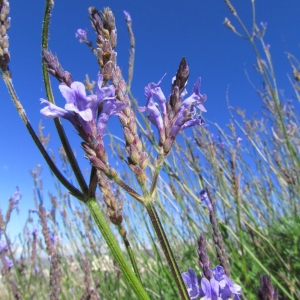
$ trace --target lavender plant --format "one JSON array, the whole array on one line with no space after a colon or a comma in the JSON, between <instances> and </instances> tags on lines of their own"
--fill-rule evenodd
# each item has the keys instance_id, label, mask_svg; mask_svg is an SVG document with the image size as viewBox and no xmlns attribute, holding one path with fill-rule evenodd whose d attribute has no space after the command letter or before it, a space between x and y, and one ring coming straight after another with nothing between
<instances>
[{"instance_id":1,"label":"lavender plant","mask_svg":"<svg viewBox=\"0 0 300 300\"><path fill-rule=\"evenodd\" d=\"M252 0L254 18L251 34L244 26L232 4L226 0L226 4L240 23L257 56L257 70L267 84L267 88L258 92L268 110L268 117L273 122L271 127L256 119L248 120L241 110L235 108L229 125L230 135L217 126L218 138L212 134L202 116L206 95L200 93L200 77L195 84L189 97L186 90L189 71L187 60L183 58L171 83L171 93L167 98L160 87L165 75L156 83L149 83L145 88L145 105L136 102L131 92L134 62L135 44L131 15L124 11L131 46L127 84L124 79L116 58L117 32L113 12L106 7L102 12L93 7L89 8L90 21L96 34L96 46L88 40L87 31L78 28L76 38L90 49L95 56L99 67L96 82L90 82L87 75L85 84L73 80L71 73L64 70L59 60L48 48L48 32L53 1L46 0L42 39L43 73L47 100L41 99L43 117L53 119L62 143L60 155L65 172L60 172L54 159L47 151L48 138L43 136L40 125L39 135L35 133L15 92L9 67L10 55L8 50L9 4L6 0L0 0L1 19L0 60L1 74L21 118L57 180L67 189L68 194L58 188L59 197L49 194L52 207L49 211L44 205L39 168L31 172L35 185L34 204L24 228L24 239L20 241L25 252L16 260L16 245L9 240L6 230L9 219L0 213L0 253L3 281L7 289L6 298L27 299L44 298L46 293L52 299L76 298L81 299L148 299L152 298L169 299L240 299L241 294L249 299L273 299L277 297L271 279L286 299L297 299L299 293L297 236L299 236L299 189L297 173L299 168L298 142L299 138L295 125L298 119L290 103L283 104L279 95L269 49L264 44L265 23L260 28L255 24L254 4ZM68 120L82 139L81 146L91 166L88 184L84 178L61 122L61 118ZM109 132L108 122L111 116L118 116L123 131L125 143L120 145ZM59 89L66 102L64 108L57 106L52 93L49 74L59 81ZM258 171L254 172L244 158L249 149L243 147L240 134L244 134L249 145L259 158L253 157ZM197 276L198 271L190 268L194 250L193 241L200 231L204 233L198 239L198 265L202 273L201 277ZM110 166L108 153L121 159L128 168L124 173ZM255 40L261 41L267 60L261 59ZM290 252L276 242L278 235L288 245ZM239 31L226 19L224 24L240 36ZM149 122L158 129L158 139L151 133ZM295 61L291 59L295 80L299 71ZM184 130L192 126L193 138L186 136ZM103 135L109 135L111 145L105 144ZM136 108L145 122L141 123L135 114ZM74 185L69 174L74 174L79 188ZM9 206L6 216L10 215L16 203ZM181 133L184 143L177 143L176 138ZM38 223L31 229L27 228L36 218ZM41 253L47 253L47 269ZM216 268L211 269L208 251ZM262 272L269 274L262 277L259 289L258 282ZM270 144L263 143L262 139L270 139ZM189 271L182 274L176 260L182 269ZM148 151L151 144L156 153ZM218 262L212 255L216 250ZM236 115L242 118L241 126ZM95 192L99 186L100 196ZM75 205L72 198L79 200ZM145 210L150 218L145 218ZM138 206L132 199L138 200ZM95 223L101 234L95 228Z\"/></svg>"}]
</instances>

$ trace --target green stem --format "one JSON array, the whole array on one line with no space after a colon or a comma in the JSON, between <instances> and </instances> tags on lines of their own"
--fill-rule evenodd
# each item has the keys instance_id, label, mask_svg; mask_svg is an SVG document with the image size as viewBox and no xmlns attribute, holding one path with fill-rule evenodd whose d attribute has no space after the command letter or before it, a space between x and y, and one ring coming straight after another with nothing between
<instances>
[{"instance_id":1,"label":"green stem","mask_svg":"<svg viewBox=\"0 0 300 300\"><path fill-rule=\"evenodd\" d=\"M136 262L135 257L129 242L126 236L124 238L122 235L123 241L124 243L128 254L135 274L138 279L142 282L141 279Z\"/></svg>"},{"instance_id":2,"label":"green stem","mask_svg":"<svg viewBox=\"0 0 300 300\"><path fill-rule=\"evenodd\" d=\"M104 172L107 177L112 180L122 188L131 196L137 200L141 203L143 204L145 203L145 199L134 190L130 187L122 180L117 176L111 176L111 174L106 170L102 170L100 171Z\"/></svg>"},{"instance_id":3,"label":"green stem","mask_svg":"<svg viewBox=\"0 0 300 300\"><path fill-rule=\"evenodd\" d=\"M85 181L82 173L79 167L78 163L72 150L61 123L59 118L54 118L54 122L61 141L67 157L68 157L69 162L79 185L84 194L86 194L88 190L88 187ZM49 28L51 12L55 1L46 0L46 4L43 23L42 34L42 49L48 49L49 32ZM51 103L55 104L55 103L52 91L51 86L49 75L47 70L47 66L42 62L42 69L47 98Z\"/></svg>"},{"instance_id":4,"label":"green stem","mask_svg":"<svg viewBox=\"0 0 300 300\"><path fill-rule=\"evenodd\" d=\"M96 198L89 198L86 203L98 227L108 246L119 265L121 270L132 287L134 291L139 299L145 299L150 300L149 296L148 296L140 282L131 269L131 268L123 254L117 242L106 221L104 216L101 211L95 199Z\"/></svg>"},{"instance_id":5,"label":"green stem","mask_svg":"<svg viewBox=\"0 0 300 300\"><path fill-rule=\"evenodd\" d=\"M180 271L173 253L161 223L158 215L152 202L149 202L145 205L153 226L155 230L157 236L160 242L162 248L175 281L180 293L181 299L189 300L190 299L188 294L184 283L181 276L181 272Z\"/></svg>"},{"instance_id":6,"label":"green stem","mask_svg":"<svg viewBox=\"0 0 300 300\"><path fill-rule=\"evenodd\" d=\"M154 173L150 190L150 197L152 197L157 185L158 178L164 162L165 160L165 156L162 154L160 154L159 157L157 164L156 164Z\"/></svg>"}]
</instances>

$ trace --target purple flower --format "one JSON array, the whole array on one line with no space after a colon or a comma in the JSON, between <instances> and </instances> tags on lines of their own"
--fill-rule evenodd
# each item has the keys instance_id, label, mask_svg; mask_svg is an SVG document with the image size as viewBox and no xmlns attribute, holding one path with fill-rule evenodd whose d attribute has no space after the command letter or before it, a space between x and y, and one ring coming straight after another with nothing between
<instances>
[{"instance_id":1,"label":"purple flower","mask_svg":"<svg viewBox=\"0 0 300 300\"><path fill-rule=\"evenodd\" d=\"M204 93L204 95L200 94L200 90L201 78L198 78L198 79L194 85L192 95L183 101L180 110L185 110L192 105L193 105L199 108L201 111L206 112L206 110L203 105L202 103L203 103L206 101L207 97Z\"/></svg>"},{"instance_id":2,"label":"purple flower","mask_svg":"<svg viewBox=\"0 0 300 300\"><path fill-rule=\"evenodd\" d=\"M204 95L200 94L200 88L201 78L198 79L193 88L193 94L189 97L183 101L177 114L177 119L172 127L170 132L170 136L174 138L178 133L180 131L192 126L197 125L203 126L205 123L204 119L200 116L195 118L196 112L196 108L200 108L200 111L207 112L202 103L206 101L207 97Z\"/></svg>"},{"instance_id":3,"label":"purple flower","mask_svg":"<svg viewBox=\"0 0 300 300\"><path fill-rule=\"evenodd\" d=\"M202 292L204 293L204 297L200 298L203 300L217 300L222 298L219 298L219 283L213 277L210 281L206 278L202 278L201 280L201 284Z\"/></svg>"},{"instance_id":4,"label":"purple flower","mask_svg":"<svg viewBox=\"0 0 300 300\"><path fill-rule=\"evenodd\" d=\"M99 136L103 136L105 128L109 118L114 115L119 115L126 105L123 102L114 100L110 100L106 101L105 105L98 119L97 124L97 128L98 134Z\"/></svg>"},{"instance_id":5,"label":"purple flower","mask_svg":"<svg viewBox=\"0 0 300 300\"><path fill-rule=\"evenodd\" d=\"M151 93L148 93L148 89L147 92L145 87L145 94L147 98L147 102L146 106L142 107L138 107L139 112L144 112L145 110L148 114L147 117L153 125L154 125L160 130L162 130L164 128L163 121L160 111L158 107L158 104L154 102L151 96Z\"/></svg>"},{"instance_id":6,"label":"purple flower","mask_svg":"<svg viewBox=\"0 0 300 300\"><path fill-rule=\"evenodd\" d=\"M201 79L199 78L195 84L193 88L193 92L191 96L186 99L182 102L177 114L175 117L174 122L170 130L169 136L174 139L178 133L180 131L192 126L197 125L203 126L205 123L204 119L200 116L196 117L196 108L200 108L200 111L207 112L203 105L206 100L206 95L200 94L200 87ZM140 107L138 108L141 113L145 111L148 113L147 117L161 132L164 128L164 122L163 118L165 118L167 111L166 98L160 87L160 85L165 75L164 75L157 84L153 83L148 84L145 88L145 94L147 101L146 106ZM181 94L181 98L186 95L185 89ZM153 98L157 99L160 105L160 106L155 102L154 102Z\"/></svg>"},{"instance_id":7,"label":"purple flower","mask_svg":"<svg viewBox=\"0 0 300 300\"><path fill-rule=\"evenodd\" d=\"M96 95L86 95L85 86L80 82L73 82L70 87L63 84L60 85L59 88L63 96L66 100L65 108L64 109L57 106L44 99L41 99L41 103L47 104L40 112L47 118L52 119L50 118L60 117L64 118L70 121L78 131L87 135L92 134L94 125L96 124L97 111L99 104L103 101L107 101L115 99L115 89L111 84L111 86L102 88L103 76L99 73Z\"/></svg>"},{"instance_id":8,"label":"purple flower","mask_svg":"<svg viewBox=\"0 0 300 300\"><path fill-rule=\"evenodd\" d=\"M75 34L75 37L79 39L78 40L82 43L83 42L87 42L87 31L82 29L78 29Z\"/></svg>"},{"instance_id":9,"label":"purple flower","mask_svg":"<svg viewBox=\"0 0 300 300\"><path fill-rule=\"evenodd\" d=\"M233 293L235 297L235 299L240 299L239 296L238 296L241 290L241 286L234 284L226 275L222 266L216 266L212 271L215 279L219 282L219 288L220 295L222 299L226 299L230 298Z\"/></svg>"},{"instance_id":10,"label":"purple flower","mask_svg":"<svg viewBox=\"0 0 300 300\"><path fill-rule=\"evenodd\" d=\"M125 9L123 12L125 16L126 21L132 23L132 20L130 15Z\"/></svg>"},{"instance_id":11,"label":"purple flower","mask_svg":"<svg viewBox=\"0 0 300 300\"><path fill-rule=\"evenodd\" d=\"M146 86L145 89L145 95L146 93L146 89L150 90L148 92L148 93L150 92L153 97L157 98L158 102L159 101L163 115L166 115L166 99L160 87L160 85L163 79L166 75L165 73L162 78L161 78L157 84L153 83L148 84L147 88Z\"/></svg>"},{"instance_id":12,"label":"purple flower","mask_svg":"<svg viewBox=\"0 0 300 300\"><path fill-rule=\"evenodd\" d=\"M201 284L201 278L196 276L196 275L195 271L191 268L190 269L189 267L188 272L182 273L182 278L187 287L187 290L190 297L190 299L198 299L198 298L201 294L203 297L204 293L201 290L200 286Z\"/></svg>"},{"instance_id":13,"label":"purple flower","mask_svg":"<svg viewBox=\"0 0 300 300\"><path fill-rule=\"evenodd\" d=\"M212 270L214 277L209 280L203 276L203 278L197 277L195 271L191 268L186 272L182 274L183 280L187 287L187 290L191 299L212 300L226 300L230 299L233 294L235 300L239 300L239 294L241 290L240 286L232 283L232 282L225 274L223 267L218 266L210 270Z\"/></svg>"},{"instance_id":14,"label":"purple flower","mask_svg":"<svg viewBox=\"0 0 300 300\"><path fill-rule=\"evenodd\" d=\"M148 114L147 117L150 121L151 123L157 127L159 131L163 131L164 129L164 125L163 120L159 106L155 101L154 103L153 97L157 98L160 104L163 115L166 115L166 99L160 87L160 84L166 74L159 80L158 84L153 83L147 84L149 85L145 87L145 94L147 101L146 106L140 107L138 107L139 112L144 112L145 110Z\"/></svg>"}]
</instances>

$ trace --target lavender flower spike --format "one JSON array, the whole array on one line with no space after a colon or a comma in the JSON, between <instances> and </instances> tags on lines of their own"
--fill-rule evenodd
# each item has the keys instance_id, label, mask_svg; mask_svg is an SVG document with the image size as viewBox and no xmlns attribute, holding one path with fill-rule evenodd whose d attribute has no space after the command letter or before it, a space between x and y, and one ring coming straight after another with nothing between
<instances>
[{"instance_id":1,"label":"lavender flower spike","mask_svg":"<svg viewBox=\"0 0 300 300\"><path fill-rule=\"evenodd\" d=\"M126 21L132 23L132 20L130 15L125 9L123 12L125 16Z\"/></svg>"},{"instance_id":2,"label":"lavender flower spike","mask_svg":"<svg viewBox=\"0 0 300 300\"><path fill-rule=\"evenodd\" d=\"M82 29L77 29L76 34L75 32L75 37L78 38L79 42L87 42L87 31Z\"/></svg>"},{"instance_id":3,"label":"lavender flower spike","mask_svg":"<svg viewBox=\"0 0 300 300\"><path fill-rule=\"evenodd\" d=\"M200 116L195 118L196 112L196 107L200 109L200 111L207 112L202 103L206 101L207 97L204 95L200 94L200 88L201 78L198 79L193 88L193 94L182 102L177 115L177 119L171 129L170 133L170 137L174 139L180 130L181 131L191 126L198 125L203 126L205 123L204 119Z\"/></svg>"},{"instance_id":4,"label":"lavender flower spike","mask_svg":"<svg viewBox=\"0 0 300 300\"><path fill-rule=\"evenodd\" d=\"M198 78L194 86L192 95L183 101L182 99L186 94L186 90L183 86L179 92L179 86L174 86L168 104L165 96L160 87L162 81L166 74L156 83L149 83L145 88L145 94L147 101L146 106L138 108L141 113L145 111L148 113L147 118L159 129L160 137L160 142L164 147L165 154L169 153L171 147L179 131L185 130L186 128L197 125L203 126L205 123L204 119L200 116L196 116L196 108L199 108L200 111L207 112L203 105L206 100L206 95L200 94L200 88L201 78ZM174 97L178 99L176 108L171 109L175 104L171 102ZM157 99L161 107L155 102L153 98ZM173 83L175 82L176 78L173 78Z\"/></svg>"}]
</instances>

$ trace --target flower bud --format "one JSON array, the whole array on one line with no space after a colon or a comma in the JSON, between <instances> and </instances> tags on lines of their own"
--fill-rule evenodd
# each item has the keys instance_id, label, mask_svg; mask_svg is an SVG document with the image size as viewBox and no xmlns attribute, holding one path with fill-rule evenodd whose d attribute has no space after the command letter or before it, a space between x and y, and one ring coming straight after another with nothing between
<instances>
[{"instance_id":1,"label":"flower bud","mask_svg":"<svg viewBox=\"0 0 300 300\"><path fill-rule=\"evenodd\" d=\"M118 172L113 168L111 166L106 174L110 179L113 179L118 177Z\"/></svg>"},{"instance_id":2,"label":"flower bud","mask_svg":"<svg viewBox=\"0 0 300 300\"><path fill-rule=\"evenodd\" d=\"M100 159L95 156L91 156L93 157L90 157L90 161L93 166L99 170L105 172L105 174L108 170L108 166L105 165Z\"/></svg>"},{"instance_id":3,"label":"flower bud","mask_svg":"<svg viewBox=\"0 0 300 300\"><path fill-rule=\"evenodd\" d=\"M97 156L99 158L103 161L102 162L106 164L108 160L108 156L104 146L103 144L98 144L96 148Z\"/></svg>"},{"instance_id":4,"label":"flower bud","mask_svg":"<svg viewBox=\"0 0 300 300\"><path fill-rule=\"evenodd\" d=\"M135 143L134 143L137 150L137 151L141 152L143 149L143 145L137 134L135 136Z\"/></svg>"},{"instance_id":5,"label":"flower bud","mask_svg":"<svg viewBox=\"0 0 300 300\"><path fill-rule=\"evenodd\" d=\"M112 30L110 36L110 41L112 48L116 48L115 47L117 43L117 37L116 30Z\"/></svg>"},{"instance_id":6,"label":"flower bud","mask_svg":"<svg viewBox=\"0 0 300 300\"><path fill-rule=\"evenodd\" d=\"M92 156L96 156L96 154L94 150L92 150L86 142L83 142L81 143L82 147L86 153L88 157Z\"/></svg>"},{"instance_id":7,"label":"flower bud","mask_svg":"<svg viewBox=\"0 0 300 300\"><path fill-rule=\"evenodd\" d=\"M145 184L146 180L146 175L142 169L138 166L135 166L134 168L134 172L136 176L136 178L139 184L141 185Z\"/></svg>"},{"instance_id":8,"label":"flower bud","mask_svg":"<svg viewBox=\"0 0 300 300\"><path fill-rule=\"evenodd\" d=\"M134 141L134 137L133 135L128 128L125 127L123 130L124 132L125 139L128 144L132 144Z\"/></svg>"},{"instance_id":9,"label":"flower bud","mask_svg":"<svg viewBox=\"0 0 300 300\"><path fill-rule=\"evenodd\" d=\"M129 122L129 119L124 115L125 114L121 112L119 115L119 119L121 123L123 126L127 126Z\"/></svg>"},{"instance_id":10,"label":"flower bud","mask_svg":"<svg viewBox=\"0 0 300 300\"><path fill-rule=\"evenodd\" d=\"M135 120L132 120L132 117L131 120L128 127L129 127L129 128L131 132L131 133L135 135L137 132L137 126Z\"/></svg>"},{"instance_id":11,"label":"flower bud","mask_svg":"<svg viewBox=\"0 0 300 300\"><path fill-rule=\"evenodd\" d=\"M143 171L144 170L145 170L148 164L149 160L149 156L146 152L142 152L140 156L140 161L139 165Z\"/></svg>"},{"instance_id":12,"label":"flower bud","mask_svg":"<svg viewBox=\"0 0 300 300\"><path fill-rule=\"evenodd\" d=\"M136 148L132 143L130 146L130 158L133 164L138 165L140 161L140 155Z\"/></svg>"}]
</instances>

